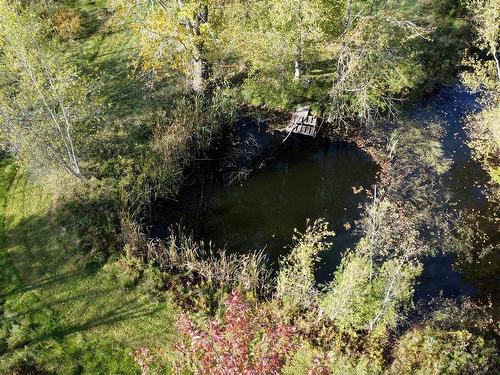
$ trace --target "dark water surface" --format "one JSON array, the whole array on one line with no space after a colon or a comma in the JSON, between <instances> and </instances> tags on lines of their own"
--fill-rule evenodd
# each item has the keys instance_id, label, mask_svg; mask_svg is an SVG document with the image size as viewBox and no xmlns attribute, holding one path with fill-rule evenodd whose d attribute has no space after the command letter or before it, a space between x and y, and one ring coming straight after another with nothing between
<instances>
[{"instance_id":1,"label":"dark water surface","mask_svg":"<svg viewBox=\"0 0 500 375\"><path fill-rule=\"evenodd\" d=\"M419 103L417 107L413 109L410 118L423 124L430 121L436 122L442 125L446 133L443 139L443 145L445 156L451 159L453 163L450 169L443 177L443 184L450 196L450 202L442 204L448 204L457 212L470 212L488 215L489 203L484 193L488 178L480 164L472 159L471 151L467 144L467 135L465 129L465 119L467 114L479 110L476 97L468 92L460 85L456 86L442 89L435 95ZM446 297L456 297L466 295L488 296L496 298L500 283L499 277L500 263L498 251L493 251L490 255L460 269L454 265L454 257L450 255L433 257L425 260L423 274L416 292L416 299L432 297L439 295ZM488 224L478 222L478 228L488 233L491 238L498 240L498 229Z\"/></svg>"},{"instance_id":2,"label":"dark water surface","mask_svg":"<svg viewBox=\"0 0 500 375\"><path fill-rule=\"evenodd\" d=\"M359 148L344 142L323 142L300 136L293 136L282 145L280 137L265 133L248 122L238 127L240 144L255 135L267 162L256 168L243 182L230 185L217 175L221 171L211 163L201 168L203 177L194 185L203 187L189 190L185 201L190 203L190 207L180 207L178 213L170 208L158 210L156 228L167 228L167 222L175 222L180 217L182 222L194 230L197 238L212 242L218 247L225 247L232 252L246 252L264 249L269 263L276 266L279 257L289 252L295 227L302 232L306 226L306 219L325 218L335 232L332 249L323 253L318 281L326 281L339 264L343 252L357 241L353 230L361 212L360 205L367 200L365 189L370 190L375 182L378 168L374 161ZM453 162L451 169L443 177L443 186L450 194L451 202L443 202L443 208L450 204L453 210L486 213L489 208L484 189L488 177L479 164L472 160L471 152L467 145L463 119L467 113L477 109L476 98L458 86L441 89L438 93L411 106L406 112L406 119L426 125L431 121L441 123L446 133L442 141L445 153ZM485 295L494 298L499 297L499 256L498 251L461 270L454 266L454 257L450 255L429 258L424 261L424 270L416 290L416 299L425 299L438 296L455 297L466 295ZM498 241L498 228L485 228L493 239ZM240 148L244 155L247 149Z\"/></svg>"},{"instance_id":3,"label":"dark water surface","mask_svg":"<svg viewBox=\"0 0 500 375\"><path fill-rule=\"evenodd\" d=\"M209 202L205 217L202 221L202 236L220 245L227 244L228 249L244 252L265 249L269 261L275 264L279 256L286 254L289 250L294 228L303 231L306 226L306 219L326 218L335 234L332 250L326 251L323 260L326 266L319 278L325 278L339 264L341 252L354 243L353 230L346 230L345 224L354 227L354 220L358 218L360 211L358 207L366 197L364 190L356 195L353 189L370 188L374 182L378 167L369 156L353 145L341 142L324 143L300 136L292 137L279 147L274 156L262 169L254 171L244 182L227 186L221 183L217 185Z\"/></svg>"}]
</instances>

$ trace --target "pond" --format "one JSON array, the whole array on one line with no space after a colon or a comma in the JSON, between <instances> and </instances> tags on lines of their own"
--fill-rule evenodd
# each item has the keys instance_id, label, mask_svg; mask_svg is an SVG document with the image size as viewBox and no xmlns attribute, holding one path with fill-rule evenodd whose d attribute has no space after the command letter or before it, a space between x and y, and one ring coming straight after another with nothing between
<instances>
[{"instance_id":1,"label":"pond","mask_svg":"<svg viewBox=\"0 0 500 375\"><path fill-rule=\"evenodd\" d=\"M325 218L337 235L332 239L333 249L324 253L322 270L320 278L327 278L340 262L341 253L348 247L354 244L353 230L360 213L360 205L366 198L365 189L370 189L375 180L378 167L370 157L354 145L343 142L323 142L300 136L294 136L283 143L263 168L255 171L245 181L230 185L218 183L209 201L204 219L201 224L203 238L211 240L219 246L227 245L228 249L245 252L264 249L269 263L276 264L279 257L289 252L294 228L300 231L305 229L307 219Z\"/></svg>"},{"instance_id":2,"label":"pond","mask_svg":"<svg viewBox=\"0 0 500 375\"><path fill-rule=\"evenodd\" d=\"M435 296L439 294L445 297L456 297L466 295L474 295L480 297L490 297L498 302L500 279L500 254L498 250L499 236L498 225L479 218L495 215L498 219L498 213L491 212L492 208L485 195L485 190L488 180L488 176L477 161L473 160L470 149L467 144L467 135L465 129L465 118L467 114L479 110L476 97L468 92L459 84L452 87L443 88L435 95L417 103L410 113L408 117L423 124L430 121L440 123L444 128L443 148L445 152L445 156L451 159L453 163L450 169L443 177L443 184L450 197L449 205L457 212L464 214L472 214L477 215L475 231L481 230L489 237L492 243L496 245L496 249L484 257L477 259L473 263L463 264L461 268L454 264L455 259L451 256L441 256L430 258L425 261L423 274L416 292L417 299Z\"/></svg>"},{"instance_id":3,"label":"pond","mask_svg":"<svg viewBox=\"0 0 500 375\"><path fill-rule=\"evenodd\" d=\"M361 206L367 199L367 193L376 182L378 167L371 157L355 146L345 142L328 142L301 136L292 136L284 144L281 137L272 134L250 120L237 125L238 133L230 148L238 155L232 164L238 168L247 168L251 171L245 179L228 185L220 159L199 161L179 201L184 204L157 204L153 213L153 236L164 237L169 224L179 222L194 233L196 239L210 241L217 247L233 252L245 252L264 250L268 262L275 270L280 257L289 253L295 228L301 232L306 228L306 219L325 218L336 233L331 250L323 252L317 277L320 282L329 280L340 262L343 252L357 242L355 221L361 216ZM476 99L458 86L441 89L437 94L419 101L406 110L404 118L425 125L430 121L440 122L445 131L443 146L446 154L453 162L451 169L443 177L444 188L448 190L451 200L442 206L450 204L457 211L487 213L489 206L483 190L488 178L479 164L473 161L466 140L463 117L476 107ZM461 269L457 268L451 255L433 257L424 260L424 270L415 293L417 301L437 296L452 297L467 295L499 296L499 252L495 251L473 264ZM498 246L498 228L487 225L483 228ZM255 139L258 151L248 146L248 139ZM221 155L231 154L231 150L223 149Z\"/></svg>"}]
</instances>

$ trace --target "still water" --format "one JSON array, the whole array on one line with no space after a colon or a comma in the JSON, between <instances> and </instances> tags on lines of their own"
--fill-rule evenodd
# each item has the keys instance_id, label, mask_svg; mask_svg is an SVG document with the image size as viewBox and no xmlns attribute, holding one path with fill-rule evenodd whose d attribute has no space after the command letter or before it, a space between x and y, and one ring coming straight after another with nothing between
<instances>
[{"instance_id":1,"label":"still water","mask_svg":"<svg viewBox=\"0 0 500 375\"><path fill-rule=\"evenodd\" d=\"M355 240L353 233L355 226L354 221L359 218L360 210L359 206L366 198L365 189L370 189L375 180L378 167L370 157L354 145L342 142L322 142L300 136L296 136L289 139L276 150L275 155L262 169L254 171L249 178L240 183L228 185L221 183L217 185L209 202L202 226L203 238L212 240L219 245L226 244L229 250L250 251L264 249L270 263L275 264L280 256L288 253L295 227L301 232L306 228L306 219L326 218L336 235L332 240L333 244L332 249L324 253L323 262L324 266L321 278L326 278L339 264L341 253L348 247L353 245Z\"/></svg>"},{"instance_id":2,"label":"still water","mask_svg":"<svg viewBox=\"0 0 500 375\"><path fill-rule=\"evenodd\" d=\"M443 177L443 184L450 197L450 201L443 204L449 204L456 213L475 215L473 231L483 231L494 248L483 257L475 258L473 262L457 265L453 256L439 256L425 260L423 274L416 292L417 299L441 295L445 297L457 297L465 295L471 295L479 297L490 297L494 301L499 301L500 293L500 263L498 215L486 197L488 176L479 163L472 158L471 151L467 144L467 136L465 128L466 115L479 110L476 97L468 92L459 84L452 87L443 88L435 95L419 102L411 112L410 118L422 123L437 122L443 126L445 133L442 144L446 155L452 162L451 168ZM484 244L476 243L475 251L480 252ZM486 221L485 217L494 218Z\"/></svg>"},{"instance_id":3,"label":"still water","mask_svg":"<svg viewBox=\"0 0 500 375\"><path fill-rule=\"evenodd\" d=\"M258 163L246 179L239 183L228 184L220 175L220 169L210 162L210 167L201 167L202 173L193 173L202 179L191 185L199 187L187 189L181 202L189 202L189 206L177 205L156 206L153 228L160 228L154 235L164 237L162 229L168 228L169 223L180 221L194 232L196 237L232 252L247 252L264 249L268 262L275 270L280 257L289 253L295 227L301 232L306 228L306 219L326 218L336 235L332 240L332 249L323 252L317 281L327 281L340 263L343 252L356 244L356 221L362 212L361 205L368 200L367 193L375 183L378 167L370 157L354 145L343 142L325 142L295 135L282 144L280 138L256 129L254 125L243 123L239 127L240 145L251 136L256 136L265 163ZM424 126L432 121L440 123L444 129L443 146L446 156L452 160L452 167L443 177L443 188L449 192L450 202L443 202L444 209L451 205L454 210L464 213L477 212L491 216L491 208L484 194L487 177L480 165L473 160L466 142L464 119L466 114L477 109L475 97L467 93L459 86L443 89L431 97L421 100L405 111L407 121L420 122ZM498 225L478 221L478 227L486 232L496 249L487 256L460 268L455 265L453 255L444 255L424 259L424 272L416 289L416 299L427 299L435 296L456 297L466 295L488 296L494 299L500 298L499 281L500 258Z\"/></svg>"}]
</instances>

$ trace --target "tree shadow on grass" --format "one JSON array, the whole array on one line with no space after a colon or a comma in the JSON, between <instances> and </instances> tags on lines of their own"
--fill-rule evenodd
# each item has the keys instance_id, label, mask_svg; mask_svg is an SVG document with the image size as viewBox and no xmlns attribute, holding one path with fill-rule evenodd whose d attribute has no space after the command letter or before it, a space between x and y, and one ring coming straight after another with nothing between
<instances>
[{"instance_id":1,"label":"tree shadow on grass","mask_svg":"<svg viewBox=\"0 0 500 375\"><path fill-rule=\"evenodd\" d=\"M105 288L107 289L93 290L87 290L84 292L79 293L75 293L67 297L63 298L52 299L47 303L48 307L52 308L56 308L60 305L80 300L84 301L86 300L91 301L91 300L95 301L104 296L108 293L111 293L116 289L112 288ZM14 320L20 317L25 316L39 312L46 308L45 304L38 305L39 306L27 309L27 310L9 314L9 319ZM10 294L16 297L20 296L24 293L33 291L23 288L15 292Z\"/></svg>"},{"instance_id":2,"label":"tree shadow on grass","mask_svg":"<svg viewBox=\"0 0 500 375\"><path fill-rule=\"evenodd\" d=\"M32 289L42 285L47 285L58 280L64 281L65 278L69 276L69 272L63 269L69 256L76 255L75 250L66 248L66 244L60 242L67 231L65 228L54 228L52 225L57 213L51 213L46 216L33 216L25 217L13 225L13 217L6 216L6 242L9 253L15 267L25 283L23 288L27 288ZM55 248L61 248L61 254L54 254Z\"/></svg>"},{"instance_id":3,"label":"tree shadow on grass","mask_svg":"<svg viewBox=\"0 0 500 375\"><path fill-rule=\"evenodd\" d=\"M33 345L44 341L53 339L57 340L61 340L68 336L78 333L84 333L101 326L112 326L121 322L132 320L153 315L163 308L160 304L152 308L147 302L138 303L135 301L130 301L119 306L94 318L88 320L81 324L62 324L57 326L51 330L16 344L8 350L12 352L20 348Z\"/></svg>"},{"instance_id":4,"label":"tree shadow on grass","mask_svg":"<svg viewBox=\"0 0 500 375\"><path fill-rule=\"evenodd\" d=\"M0 301L8 303L9 314L2 317L9 325L16 326L20 325L26 336L7 349L11 352L22 347L53 339L60 340L69 335L88 332L100 327L105 327L104 331L116 332L110 327L139 318L139 322L129 323L135 325L140 324L140 318L156 315L161 310L165 308L165 304L158 304L148 298L138 300L134 295L134 291L127 292L104 275L96 275L96 272L103 272L100 267L89 272L84 261L85 255L77 251L67 252L64 246L53 239L52 232L61 230L53 225L58 214L56 210L44 216L29 217L7 226L7 244L11 250L9 254L20 277L24 282L16 288L0 295ZM60 209L67 210L63 204Z\"/></svg>"},{"instance_id":5,"label":"tree shadow on grass","mask_svg":"<svg viewBox=\"0 0 500 375\"><path fill-rule=\"evenodd\" d=\"M24 284L14 289L7 292L0 291L0 300L3 300L15 295L44 288L48 288L55 284L59 283L63 283L68 280L74 275L74 271L69 271L51 275L45 276L33 281L34 282Z\"/></svg>"}]
</instances>

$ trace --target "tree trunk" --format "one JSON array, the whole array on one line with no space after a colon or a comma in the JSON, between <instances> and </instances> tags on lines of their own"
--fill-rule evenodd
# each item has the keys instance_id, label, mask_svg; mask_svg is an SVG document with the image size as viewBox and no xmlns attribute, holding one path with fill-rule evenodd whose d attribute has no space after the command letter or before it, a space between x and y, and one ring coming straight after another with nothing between
<instances>
[{"instance_id":1,"label":"tree trunk","mask_svg":"<svg viewBox=\"0 0 500 375\"><path fill-rule=\"evenodd\" d=\"M296 13L298 30L299 33L297 42L296 47L295 59L295 63L294 80L297 81L301 79L303 68L303 37L304 39L303 30L303 23L302 4L302 0L298 0L297 5Z\"/></svg>"},{"instance_id":2,"label":"tree trunk","mask_svg":"<svg viewBox=\"0 0 500 375\"><path fill-rule=\"evenodd\" d=\"M344 22L344 30L347 30L350 24L351 12L351 0L347 0L346 5L346 12Z\"/></svg>"},{"instance_id":3,"label":"tree trunk","mask_svg":"<svg viewBox=\"0 0 500 375\"><path fill-rule=\"evenodd\" d=\"M497 55L496 51L493 51L493 55L496 66L498 79L500 80L500 63L498 58Z\"/></svg>"},{"instance_id":4,"label":"tree trunk","mask_svg":"<svg viewBox=\"0 0 500 375\"><path fill-rule=\"evenodd\" d=\"M197 93L199 93L203 91L204 82L203 77L203 63L200 57L196 59L193 59L192 74L193 75L192 82L192 89Z\"/></svg>"},{"instance_id":5,"label":"tree trunk","mask_svg":"<svg viewBox=\"0 0 500 375\"><path fill-rule=\"evenodd\" d=\"M208 81L210 74L210 70L208 62L206 58L206 53L204 43L201 39L196 48L195 58L193 59L192 74L192 88L197 93L201 93L205 90L207 81ZM209 12L207 5L203 5L197 15L197 19L193 27L193 32L196 37L200 37L200 31L203 25L208 23Z\"/></svg>"},{"instance_id":6,"label":"tree trunk","mask_svg":"<svg viewBox=\"0 0 500 375\"><path fill-rule=\"evenodd\" d=\"M298 51L297 54L295 62L295 69L294 76L294 80L299 81L302 75L302 68L301 53L302 52ZM301 50L299 46L298 50L299 50Z\"/></svg>"}]
</instances>

